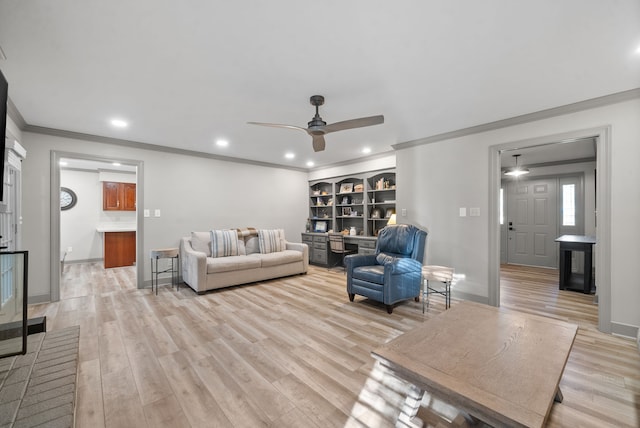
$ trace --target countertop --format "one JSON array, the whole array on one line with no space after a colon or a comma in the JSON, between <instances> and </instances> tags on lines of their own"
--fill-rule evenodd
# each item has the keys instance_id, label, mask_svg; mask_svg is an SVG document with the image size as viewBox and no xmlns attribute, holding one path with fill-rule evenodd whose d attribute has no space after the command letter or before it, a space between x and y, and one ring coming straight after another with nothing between
<instances>
[{"instance_id":1,"label":"countertop","mask_svg":"<svg viewBox=\"0 0 640 428\"><path fill-rule=\"evenodd\" d=\"M122 223L106 223L102 224L99 224L96 228L97 231L101 233L108 232L127 232L136 231L136 224Z\"/></svg>"}]
</instances>

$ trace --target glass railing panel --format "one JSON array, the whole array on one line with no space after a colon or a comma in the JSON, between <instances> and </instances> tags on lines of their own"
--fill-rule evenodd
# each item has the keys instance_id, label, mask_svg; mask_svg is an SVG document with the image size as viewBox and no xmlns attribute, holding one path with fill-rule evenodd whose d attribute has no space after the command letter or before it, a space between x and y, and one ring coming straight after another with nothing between
<instances>
[{"instance_id":1,"label":"glass railing panel","mask_svg":"<svg viewBox=\"0 0 640 428\"><path fill-rule=\"evenodd\" d=\"M10 251L0 253L0 357L26 353L27 325L27 287L28 251Z\"/></svg>"}]
</instances>

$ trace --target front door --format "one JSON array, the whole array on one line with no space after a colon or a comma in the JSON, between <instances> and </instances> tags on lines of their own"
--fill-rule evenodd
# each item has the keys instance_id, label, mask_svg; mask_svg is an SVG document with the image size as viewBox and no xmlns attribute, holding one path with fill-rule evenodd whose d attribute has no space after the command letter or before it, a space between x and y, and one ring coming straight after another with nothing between
<instances>
[{"instance_id":1,"label":"front door","mask_svg":"<svg viewBox=\"0 0 640 428\"><path fill-rule=\"evenodd\" d=\"M557 246L555 242L557 231L557 179L547 178L524 180L520 179L507 183L507 211L506 215L507 237L507 263L548 267L557 267Z\"/></svg>"}]
</instances>

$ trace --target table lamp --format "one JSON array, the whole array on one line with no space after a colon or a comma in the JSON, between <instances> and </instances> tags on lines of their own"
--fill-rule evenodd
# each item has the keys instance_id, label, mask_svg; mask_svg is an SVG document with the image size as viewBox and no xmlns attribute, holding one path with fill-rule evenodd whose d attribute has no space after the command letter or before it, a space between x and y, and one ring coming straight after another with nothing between
<instances>
[{"instance_id":1,"label":"table lamp","mask_svg":"<svg viewBox=\"0 0 640 428\"><path fill-rule=\"evenodd\" d=\"M396 221L396 215L395 213L391 215L388 221L387 225L393 225L397 224Z\"/></svg>"}]
</instances>

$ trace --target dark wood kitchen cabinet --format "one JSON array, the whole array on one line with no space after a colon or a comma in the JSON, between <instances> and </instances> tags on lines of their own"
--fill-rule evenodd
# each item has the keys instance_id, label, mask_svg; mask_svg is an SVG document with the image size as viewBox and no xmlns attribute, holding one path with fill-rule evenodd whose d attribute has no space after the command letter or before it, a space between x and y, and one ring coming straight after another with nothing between
<instances>
[{"instance_id":1,"label":"dark wood kitchen cabinet","mask_svg":"<svg viewBox=\"0 0 640 428\"><path fill-rule=\"evenodd\" d=\"M135 265L136 261L136 231L127 231L125 232L104 232L104 267L109 268Z\"/></svg>"},{"instance_id":2,"label":"dark wood kitchen cabinet","mask_svg":"<svg viewBox=\"0 0 640 428\"><path fill-rule=\"evenodd\" d=\"M136 183L130 183L108 182L103 182L103 210L108 211L136 211Z\"/></svg>"}]
</instances>

